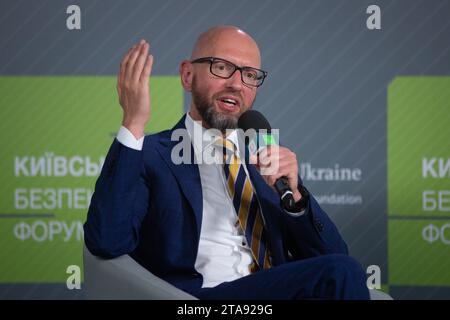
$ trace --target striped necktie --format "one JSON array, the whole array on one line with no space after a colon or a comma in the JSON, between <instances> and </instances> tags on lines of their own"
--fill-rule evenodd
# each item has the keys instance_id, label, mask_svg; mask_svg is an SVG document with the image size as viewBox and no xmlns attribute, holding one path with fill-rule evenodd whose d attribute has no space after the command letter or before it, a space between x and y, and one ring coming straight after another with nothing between
<instances>
[{"instance_id":1,"label":"striped necktie","mask_svg":"<svg viewBox=\"0 0 450 320\"><path fill-rule=\"evenodd\" d=\"M264 223L257 198L249 178L244 168L235 152L235 145L229 140L220 138L214 142L218 146L223 149L224 163L224 171L229 193L238 217L239 223L246 237L248 244L251 249L254 261L251 267L251 272L257 271L260 268L270 268L271 264L269 257L268 249L266 245L267 237L266 231L264 227Z\"/></svg>"}]
</instances>

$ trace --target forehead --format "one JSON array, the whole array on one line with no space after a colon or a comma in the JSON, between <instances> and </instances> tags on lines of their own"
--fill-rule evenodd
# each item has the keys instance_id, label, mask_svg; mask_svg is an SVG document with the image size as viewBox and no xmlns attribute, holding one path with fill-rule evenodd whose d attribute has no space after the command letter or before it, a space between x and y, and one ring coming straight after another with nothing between
<instances>
[{"instance_id":1,"label":"forehead","mask_svg":"<svg viewBox=\"0 0 450 320\"><path fill-rule=\"evenodd\" d=\"M249 66L257 68L260 68L261 63L259 49L254 41L246 35L237 33L227 33L225 32L210 38L204 49L203 56L212 56L225 59L240 66Z\"/></svg>"}]
</instances>

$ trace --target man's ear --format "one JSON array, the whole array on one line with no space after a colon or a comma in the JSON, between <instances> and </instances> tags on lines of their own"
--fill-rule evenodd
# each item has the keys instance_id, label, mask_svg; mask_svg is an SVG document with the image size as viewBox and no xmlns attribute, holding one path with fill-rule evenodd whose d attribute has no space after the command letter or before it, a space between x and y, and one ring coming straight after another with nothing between
<instances>
[{"instance_id":1,"label":"man's ear","mask_svg":"<svg viewBox=\"0 0 450 320\"><path fill-rule=\"evenodd\" d=\"M182 84L183 87L186 91L191 92L192 88L193 71L193 67L189 60L184 60L180 65L179 71Z\"/></svg>"}]
</instances>

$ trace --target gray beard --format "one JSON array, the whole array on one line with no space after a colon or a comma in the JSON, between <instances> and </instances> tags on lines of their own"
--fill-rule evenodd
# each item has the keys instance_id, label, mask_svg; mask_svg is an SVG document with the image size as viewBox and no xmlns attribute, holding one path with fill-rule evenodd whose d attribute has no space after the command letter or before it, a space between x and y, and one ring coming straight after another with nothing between
<instances>
[{"instance_id":1,"label":"gray beard","mask_svg":"<svg viewBox=\"0 0 450 320\"><path fill-rule=\"evenodd\" d=\"M207 100L203 97L197 94L198 93L193 89L192 94L193 101L196 107L198 112L207 126L210 128L214 128L219 130L225 134L226 129L236 129L239 115L238 116L221 114L216 111L213 105L209 104Z\"/></svg>"},{"instance_id":2,"label":"gray beard","mask_svg":"<svg viewBox=\"0 0 450 320\"><path fill-rule=\"evenodd\" d=\"M192 98L198 112L202 118L204 122L209 128L213 128L219 130L223 133L225 133L226 129L236 129L237 125L238 119L242 112L237 115L230 115L222 114L216 111L213 105L209 102L207 98L199 93L197 89L197 79L194 77L192 85Z\"/></svg>"},{"instance_id":3,"label":"gray beard","mask_svg":"<svg viewBox=\"0 0 450 320\"><path fill-rule=\"evenodd\" d=\"M217 129L224 133L225 133L226 129L237 129L237 121L238 119L234 116L229 116L222 114L218 113L213 106L204 105L204 106L199 107L199 112L202 118L209 127Z\"/></svg>"}]
</instances>

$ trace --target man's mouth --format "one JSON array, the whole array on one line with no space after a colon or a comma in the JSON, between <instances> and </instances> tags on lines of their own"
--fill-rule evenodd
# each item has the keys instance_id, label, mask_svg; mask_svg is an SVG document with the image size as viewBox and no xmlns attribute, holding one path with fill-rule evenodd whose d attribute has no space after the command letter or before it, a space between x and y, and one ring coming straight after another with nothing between
<instances>
[{"instance_id":1,"label":"man's mouth","mask_svg":"<svg viewBox=\"0 0 450 320\"><path fill-rule=\"evenodd\" d=\"M228 105L236 105L237 103L237 101L233 99L223 98L225 99L221 99L221 101L222 101Z\"/></svg>"},{"instance_id":2,"label":"man's mouth","mask_svg":"<svg viewBox=\"0 0 450 320\"><path fill-rule=\"evenodd\" d=\"M233 97L222 97L218 99L219 103L219 107L221 107L221 108L229 111L233 111L239 109L240 107L240 101L237 99Z\"/></svg>"}]
</instances>

